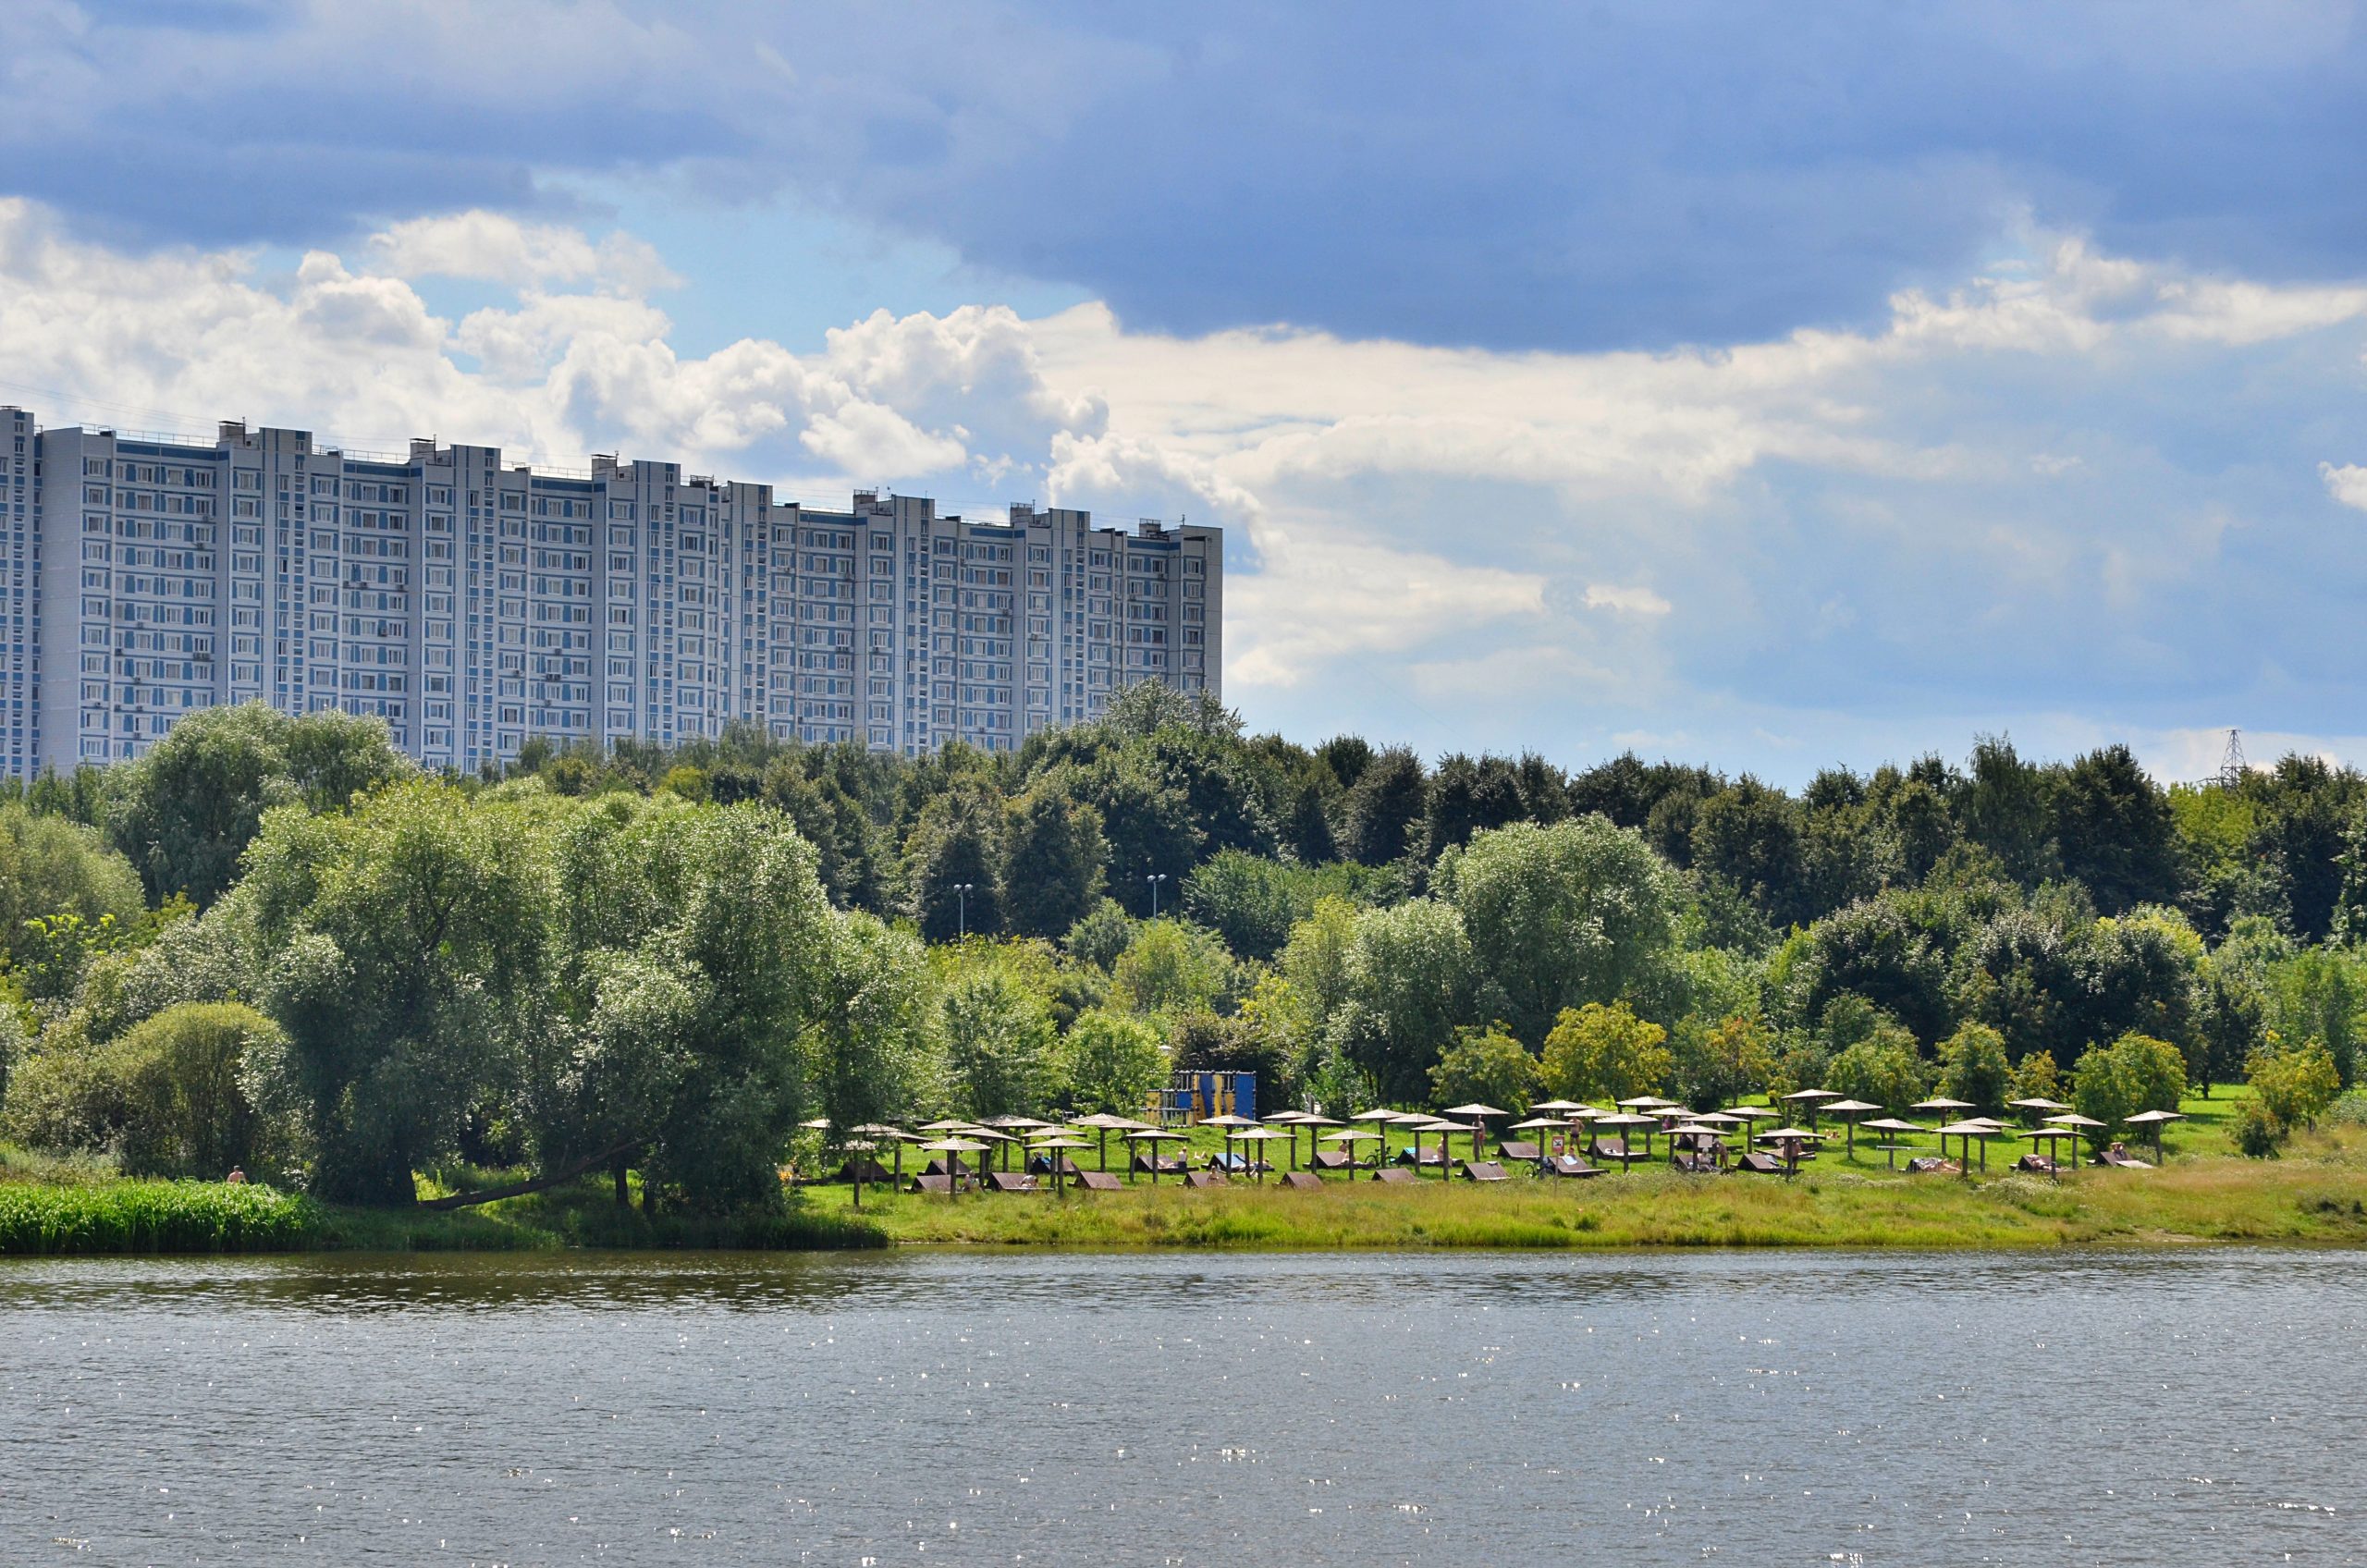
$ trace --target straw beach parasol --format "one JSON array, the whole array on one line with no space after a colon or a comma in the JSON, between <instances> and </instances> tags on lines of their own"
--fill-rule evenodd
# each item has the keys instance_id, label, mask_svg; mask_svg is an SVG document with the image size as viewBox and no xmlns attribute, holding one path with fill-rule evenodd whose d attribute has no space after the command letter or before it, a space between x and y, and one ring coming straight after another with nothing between
<instances>
[{"instance_id":1,"label":"straw beach parasol","mask_svg":"<svg viewBox=\"0 0 2367 1568\"><path fill-rule=\"evenodd\" d=\"M2124 1123L2132 1128L2143 1126L2149 1129L2157 1161L2165 1160L2165 1157L2162 1144L2162 1132L2166 1123L2186 1119L2182 1113L2154 1109L2150 1109L2128 1116Z\"/></svg>"}]
</instances>

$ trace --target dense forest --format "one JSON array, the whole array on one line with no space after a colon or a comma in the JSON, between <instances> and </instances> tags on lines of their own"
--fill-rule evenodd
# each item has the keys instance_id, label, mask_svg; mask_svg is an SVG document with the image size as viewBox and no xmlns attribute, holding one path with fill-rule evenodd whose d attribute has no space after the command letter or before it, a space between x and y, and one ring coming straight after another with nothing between
<instances>
[{"instance_id":1,"label":"dense forest","mask_svg":"<svg viewBox=\"0 0 2367 1568\"><path fill-rule=\"evenodd\" d=\"M1138 1111L1172 1066L1254 1068L1265 1106L1671 1094L1702 1109L1764 1088L1821 1086L1896 1109L1938 1089L1990 1109L2015 1094L2057 1095L2108 1121L2200 1086L2250 1080L2240 1142L2263 1156L2353 1082L2367 997L2367 790L2358 774L2298 755L2230 784L2159 786L2122 746L2043 764L1984 737L1963 761L1821 772L1798 794L1699 766L1621 756L1570 773L1537 755L1422 758L1349 735L1309 748L1244 727L1215 702L1141 686L1100 722L1035 737L1012 754L955 749L916 761L737 733L676 748L531 746L501 777L423 777L372 720L245 707L194 714L140 762L37 780L0 806L0 1138L148 1172L215 1176L235 1164L346 1202L409 1203L416 1173L452 1165L637 1180L644 1202L714 1211L769 1201L797 1127L1062 1109Z\"/></svg>"}]
</instances>

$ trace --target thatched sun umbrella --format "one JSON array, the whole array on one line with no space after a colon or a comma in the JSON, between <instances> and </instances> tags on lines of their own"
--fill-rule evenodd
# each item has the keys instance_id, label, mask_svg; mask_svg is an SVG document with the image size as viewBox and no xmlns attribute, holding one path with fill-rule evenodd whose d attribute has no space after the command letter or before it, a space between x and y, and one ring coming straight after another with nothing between
<instances>
[{"instance_id":1,"label":"thatched sun umbrella","mask_svg":"<svg viewBox=\"0 0 2367 1568\"><path fill-rule=\"evenodd\" d=\"M2046 1117L2045 1124L2077 1129L2092 1139L2094 1135L2109 1131L2109 1124L2076 1112L2068 1112Z\"/></svg>"},{"instance_id":2,"label":"thatched sun umbrella","mask_svg":"<svg viewBox=\"0 0 2367 1568\"><path fill-rule=\"evenodd\" d=\"M958 1194L963 1172L958 1155L966 1152L986 1153L989 1146L973 1139L947 1136L919 1145L924 1152L943 1153L948 1155L949 1197Z\"/></svg>"},{"instance_id":3,"label":"thatched sun umbrella","mask_svg":"<svg viewBox=\"0 0 2367 1568\"><path fill-rule=\"evenodd\" d=\"M1323 1129L1335 1129L1344 1125L1337 1120L1317 1113L1301 1113L1296 1120L1295 1126L1305 1128L1308 1135L1308 1158L1311 1165ZM1293 1152L1295 1170L1296 1153L1296 1140L1294 1133Z\"/></svg>"},{"instance_id":4,"label":"thatched sun umbrella","mask_svg":"<svg viewBox=\"0 0 2367 1568\"><path fill-rule=\"evenodd\" d=\"M2145 1127L2149 1129L2157 1162L2165 1160L2165 1157L2162 1143L2162 1133L2166 1123L2186 1119L2180 1112L2150 1109L2131 1115L2126 1119L2126 1125L2132 1127Z\"/></svg>"},{"instance_id":5,"label":"thatched sun umbrella","mask_svg":"<svg viewBox=\"0 0 2367 1568\"><path fill-rule=\"evenodd\" d=\"M1897 1142L1897 1136L1928 1133L1931 1130L1918 1124L1895 1118L1885 1118L1867 1121L1861 1123L1870 1131L1877 1131L1888 1135L1887 1140L1882 1146L1885 1152L1890 1169L1895 1170L1895 1157L1903 1145Z\"/></svg>"},{"instance_id":6,"label":"thatched sun umbrella","mask_svg":"<svg viewBox=\"0 0 2367 1568\"><path fill-rule=\"evenodd\" d=\"M1160 1158L1158 1145L1164 1142L1189 1142L1186 1134L1158 1128L1143 1128L1139 1130L1126 1132L1121 1136L1131 1145L1149 1145L1152 1183L1156 1185L1159 1178ZM1133 1161L1129 1159L1128 1181L1134 1178Z\"/></svg>"},{"instance_id":7,"label":"thatched sun umbrella","mask_svg":"<svg viewBox=\"0 0 2367 1568\"><path fill-rule=\"evenodd\" d=\"M1487 1118L1510 1116L1511 1112L1478 1102L1471 1102L1449 1109L1441 1114L1451 1117L1466 1118L1475 1124L1473 1158L1476 1162L1484 1152L1483 1141L1488 1134Z\"/></svg>"},{"instance_id":8,"label":"thatched sun umbrella","mask_svg":"<svg viewBox=\"0 0 2367 1568\"><path fill-rule=\"evenodd\" d=\"M1645 1158L1650 1159L1651 1149L1651 1133L1660 1127L1659 1118L1632 1110L1623 1110L1615 1114L1601 1116L1592 1119L1589 1123L1590 1140L1593 1133L1604 1128L1639 1129L1643 1131L1646 1144ZM1623 1172L1631 1162L1625 1146L1625 1136L1623 1133L1623 1152L1620 1163Z\"/></svg>"},{"instance_id":9,"label":"thatched sun umbrella","mask_svg":"<svg viewBox=\"0 0 2367 1568\"><path fill-rule=\"evenodd\" d=\"M1107 1139L1110 1132L1125 1130L1142 1125L1126 1118L1105 1112L1096 1112L1089 1115L1074 1119L1071 1125L1094 1131L1097 1134L1099 1145L1099 1168L1106 1172L1107 1167Z\"/></svg>"},{"instance_id":10,"label":"thatched sun umbrella","mask_svg":"<svg viewBox=\"0 0 2367 1568\"><path fill-rule=\"evenodd\" d=\"M1839 1092L1827 1089L1811 1087L1795 1091L1780 1096L1781 1101L1804 1113L1808 1119L1809 1130L1814 1131L1821 1101L1843 1098Z\"/></svg>"},{"instance_id":11,"label":"thatched sun umbrella","mask_svg":"<svg viewBox=\"0 0 2367 1568\"><path fill-rule=\"evenodd\" d=\"M1846 1153L1848 1158L1854 1158L1854 1133L1858 1119L1866 1113L1882 1109L1880 1106L1856 1099L1838 1099L1821 1107L1822 1112L1843 1118L1848 1130Z\"/></svg>"},{"instance_id":12,"label":"thatched sun umbrella","mask_svg":"<svg viewBox=\"0 0 2367 1568\"><path fill-rule=\"evenodd\" d=\"M1386 1164L1388 1153L1387 1129L1397 1121L1399 1113L1393 1109L1386 1108L1371 1108L1352 1113L1348 1120L1352 1123L1367 1124L1374 1129L1380 1144L1376 1158L1376 1169Z\"/></svg>"},{"instance_id":13,"label":"thatched sun umbrella","mask_svg":"<svg viewBox=\"0 0 2367 1568\"><path fill-rule=\"evenodd\" d=\"M1981 1145L1981 1167L1985 1173L1985 1158L1988 1140L1998 1135L2002 1130L1984 1121L1962 1121L1938 1128L1944 1157L1945 1138L1953 1135L1959 1139L1962 1174L1968 1180L1972 1168L1971 1142L1977 1138Z\"/></svg>"},{"instance_id":14,"label":"thatched sun umbrella","mask_svg":"<svg viewBox=\"0 0 2367 1568\"><path fill-rule=\"evenodd\" d=\"M1549 1116L1533 1116L1511 1126L1507 1131L1524 1131L1541 1133L1546 1131L1562 1128L1564 1123ZM1537 1162L1539 1169L1543 1168L1548 1151L1543 1137L1537 1138L1539 1156Z\"/></svg>"},{"instance_id":15,"label":"thatched sun umbrella","mask_svg":"<svg viewBox=\"0 0 2367 1568\"><path fill-rule=\"evenodd\" d=\"M2059 1180L2063 1165L2059 1144L2065 1140L2077 1141L2080 1135L2076 1128L2055 1126L2042 1126L2024 1131L2022 1136L2034 1143L2044 1142L2049 1145L2047 1158L2054 1167L2054 1179Z\"/></svg>"},{"instance_id":16,"label":"thatched sun umbrella","mask_svg":"<svg viewBox=\"0 0 2367 1568\"><path fill-rule=\"evenodd\" d=\"M1325 1133L1318 1135L1321 1142L1348 1145L1366 1141L1385 1141L1380 1133L1359 1128L1352 1128ZM1355 1162L1352 1146L1346 1149L1350 1156L1350 1181L1354 1182Z\"/></svg>"},{"instance_id":17,"label":"thatched sun umbrella","mask_svg":"<svg viewBox=\"0 0 2367 1568\"><path fill-rule=\"evenodd\" d=\"M1228 1134L1229 1141L1239 1143L1260 1143L1288 1138L1294 1140L1294 1134L1260 1124L1234 1130ZM1246 1158L1254 1178L1261 1183L1267 1162L1258 1157L1257 1151L1252 1150Z\"/></svg>"},{"instance_id":18,"label":"thatched sun umbrella","mask_svg":"<svg viewBox=\"0 0 2367 1568\"><path fill-rule=\"evenodd\" d=\"M1797 1173L1804 1143L1819 1136L1813 1130L1796 1127L1784 1127L1758 1135L1758 1141L1780 1145L1785 1161L1787 1178Z\"/></svg>"},{"instance_id":19,"label":"thatched sun umbrella","mask_svg":"<svg viewBox=\"0 0 2367 1568\"><path fill-rule=\"evenodd\" d=\"M1054 1190L1056 1196L1063 1192L1064 1170L1069 1162L1063 1157L1067 1150L1080 1150L1092 1146L1080 1138L1062 1135L1056 1129L1052 1135L1040 1137L1031 1144L1030 1152L1049 1151Z\"/></svg>"}]
</instances>

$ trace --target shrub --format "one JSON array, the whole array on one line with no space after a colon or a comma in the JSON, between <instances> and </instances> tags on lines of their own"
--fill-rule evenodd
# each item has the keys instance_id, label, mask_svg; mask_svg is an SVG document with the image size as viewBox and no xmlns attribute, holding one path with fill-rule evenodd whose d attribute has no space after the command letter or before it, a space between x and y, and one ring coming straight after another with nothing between
<instances>
[{"instance_id":1,"label":"shrub","mask_svg":"<svg viewBox=\"0 0 2367 1568\"><path fill-rule=\"evenodd\" d=\"M2247 1061L2247 1076L2256 1093L2258 1104L2287 1128L2312 1123L2334 1105L2340 1092L2340 1082L2332 1051L2314 1040L2298 1047L2270 1045L2255 1049Z\"/></svg>"},{"instance_id":2,"label":"shrub","mask_svg":"<svg viewBox=\"0 0 2367 1568\"><path fill-rule=\"evenodd\" d=\"M55 1030L48 1048L30 1061L10 1115L11 1131L29 1144L55 1151L113 1152L127 1174L217 1177L234 1166L260 1165L264 1154L263 1123L241 1084L241 1068L251 1051L276 1047L283 1037L274 1023L239 1003L172 1006L105 1045L89 1046L71 1029Z\"/></svg>"},{"instance_id":3,"label":"shrub","mask_svg":"<svg viewBox=\"0 0 2367 1568\"><path fill-rule=\"evenodd\" d=\"M2254 1099L2244 1103L2237 1114L2234 1139L2238 1151L2250 1158L2266 1158L2275 1156L2286 1135L2286 1127L2262 1101Z\"/></svg>"},{"instance_id":4,"label":"shrub","mask_svg":"<svg viewBox=\"0 0 2367 1568\"><path fill-rule=\"evenodd\" d=\"M1544 1043L1542 1081L1555 1096L1608 1102L1662 1091L1674 1070L1674 1055L1665 1046L1666 1033L1660 1025L1639 1019L1624 999L1608 1007L1595 1002L1562 1011Z\"/></svg>"},{"instance_id":5,"label":"shrub","mask_svg":"<svg viewBox=\"0 0 2367 1568\"><path fill-rule=\"evenodd\" d=\"M1432 1087L1441 1104L1484 1103L1518 1114L1536 1097L1540 1074L1536 1059L1500 1023L1489 1030L1466 1029L1431 1072Z\"/></svg>"},{"instance_id":6,"label":"shrub","mask_svg":"<svg viewBox=\"0 0 2367 1568\"><path fill-rule=\"evenodd\" d=\"M2004 1038L1997 1030L1978 1023L1968 1023L1940 1045L1938 1052L1942 1066L1941 1087L1946 1095L1968 1102L1993 1115L2004 1109L2010 1072Z\"/></svg>"}]
</instances>

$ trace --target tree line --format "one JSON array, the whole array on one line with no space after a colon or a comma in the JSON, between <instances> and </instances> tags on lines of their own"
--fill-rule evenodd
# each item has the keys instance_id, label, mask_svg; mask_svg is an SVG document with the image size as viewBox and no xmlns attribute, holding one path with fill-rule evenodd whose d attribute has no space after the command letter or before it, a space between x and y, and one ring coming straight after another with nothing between
<instances>
[{"instance_id":1,"label":"tree line","mask_svg":"<svg viewBox=\"0 0 2367 1568\"><path fill-rule=\"evenodd\" d=\"M1311 748L1245 729L1214 700L1143 686L1098 722L1034 737L1009 754L953 747L917 761L734 731L675 747L530 744L511 767L472 777L422 775L372 719L243 707L193 714L139 762L40 778L0 803L0 1135L53 1149L110 1153L126 1170L214 1175L240 1163L350 1202L409 1202L415 1173L454 1164L638 1180L644 1202L720 1211L769 1201L796 1128L1062 1109L1140 1111L1173 1067L1253 1068L1266 1103L1672 1095L1704 1108L1758 1089L1821 1086L1897 1109L1937 1090L1990 1109L2017 1095L2060 1095L2104 1121L2246 1078L2245 1145L2265 1154L2353 1082L2367 1005L2367 799L2359 774L2297 755L2232 784L2160 786L2118 745L2054 764L1983 737L1965 761L1821 772L1802 791L1628 754L1572 773L1535 755L1422 758L1347 735Z\"/></svg>"}]
</instances>

